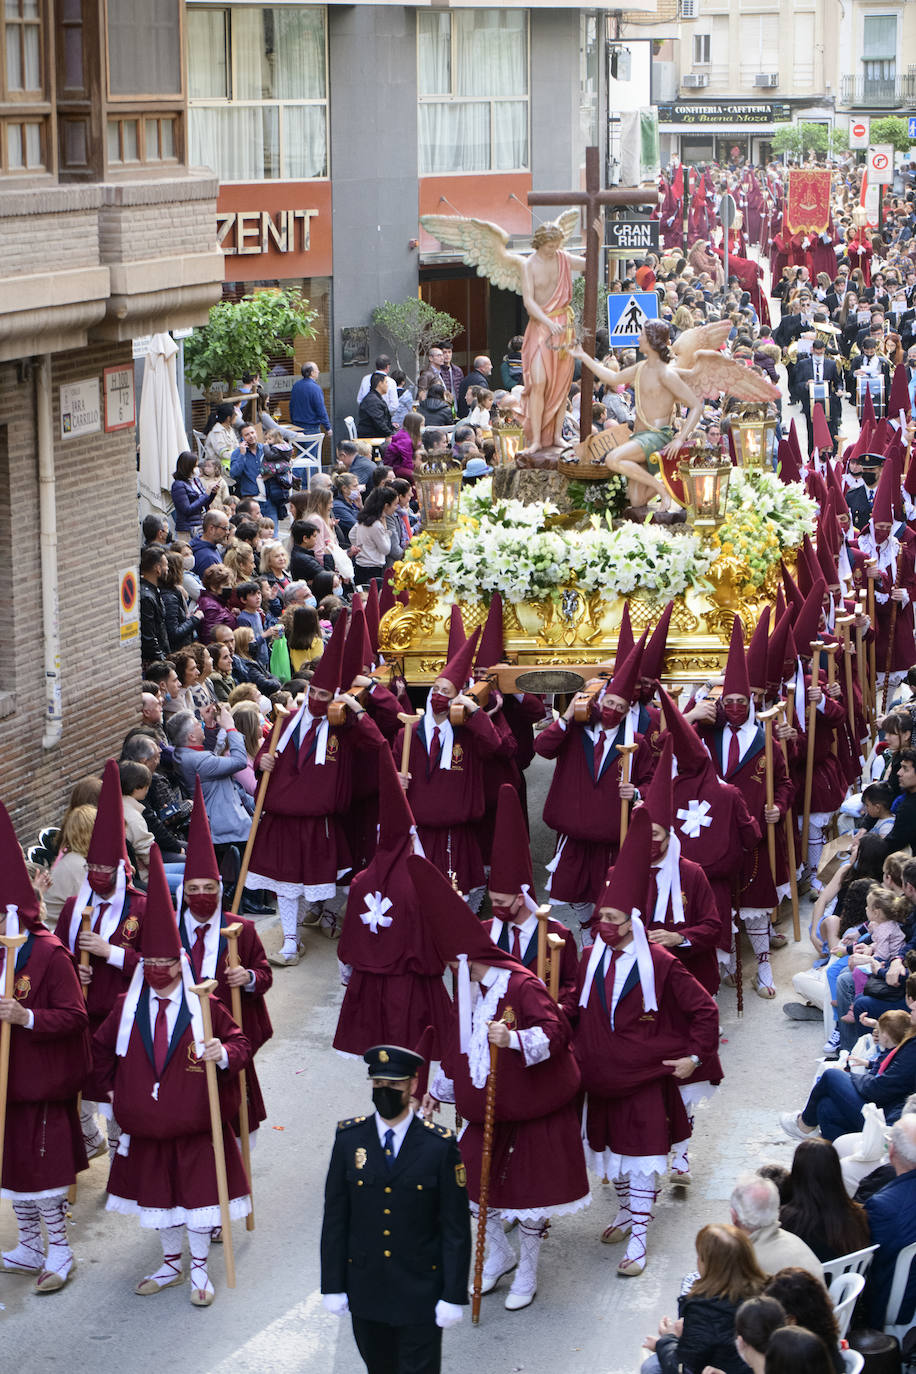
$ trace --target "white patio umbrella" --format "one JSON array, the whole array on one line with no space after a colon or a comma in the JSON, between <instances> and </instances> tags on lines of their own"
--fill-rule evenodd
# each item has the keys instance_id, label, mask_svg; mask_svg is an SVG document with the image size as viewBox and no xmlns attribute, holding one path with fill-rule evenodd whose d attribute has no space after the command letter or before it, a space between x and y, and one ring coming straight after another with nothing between
<instances>
[{"instance_id":1,"label":"white patio umbrella","mask_svg":"<svg viewBox=\"0 0 916 1374\"><path fill-rule=\"evenodd\" d=\"M145 363L140 405L139 430L139 486L141 496L154 511L166 513L172 506L170 491L175 462L179 453L188 449L188 441L176 379L176 357L179 347L168 333L152 335Z\"/></svg>"}]
</instances>

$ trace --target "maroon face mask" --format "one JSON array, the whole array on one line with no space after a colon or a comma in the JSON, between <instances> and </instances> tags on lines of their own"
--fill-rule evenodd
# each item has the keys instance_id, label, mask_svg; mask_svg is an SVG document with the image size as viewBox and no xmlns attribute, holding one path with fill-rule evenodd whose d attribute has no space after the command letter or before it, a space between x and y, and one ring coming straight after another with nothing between
<instances>
[{"instance_id":1,"label":"maroon face mask","mask_svg":"<svg viewBox=\"0 0 916 1374\"><path fill-rule=\"evenodd\" d=\"M202 922L210 919L216 912L219 900L219 893L197 893L193 894L186 894L185 899L186 905L193 916Z\"/></svg>"},{"instance_id":2,"label":"maroon face mask","mask_svg":"<svg viewBox=\"0 0 916 1374\"><path fill-rule=\"evenodd\" d=\"M491 903L492 911L495 919L508 923L512 922L515 918L515 914L511 907L498 906Z\"/></svg>"},{"instance_id":3,"label":"maroon face mask","mask_svg":"<svg viewBox=\"0 0 916 1374\"><path fill-rule=\"evenodd\" d=\"M322 700L317 700L310 695L308 699L308 710L313 718L319 718L327 716L329 702Z\"/></svg>"},{"instance_id":4,"label":"maroon face mask","mask_svg":"<svg viewBox=\"0 0 916 1374\"><path fill-rule=\"evenodd\" d=\"M90 870L87 874L87 882L93 892L97 895L104 897L111 893L116 881L116 876L111 876L94 873Z\"/></svg>"},{"instance_id":5,"label":"maroon face mask","mask_svg":"<svg viewBox=\"0 0 916 1374\"><path fill-rule=\"evenodd\" d=\"M650 863L657 863L662 856L662 842L653 840L650 846Z\"/></svg>"},{"instance_id":6,"label":"maroon face mask","mask_svg":"<svg viewBox=\"0 0 916 1374\"><path fill-rule=\"evenodd\" d=\"M613 728L619 726L626 713L619 709L602 704L600 708L600 717L601 725L606 728Z\"/></svg>"},{"instance_id":7,"label":"maroon face mask","mask_svg":"<svg viewBox=\"0 0 916 1374\"><path fill-rule=\"evenodd\" d=\"M639 704L648 705L651 701L654 695L655 689L655 684L650 679L639 684L636 693L636 700Z\"/></svg>"},{"instance_id":8,"label":"maroon face mask","mask_svg":"<svg viewBox=\"0 0 916 1374\"><path fill-rule=\"evenodd\" d=\"M176 976L170 967L144 965L143 972L144 979L151 989L156 992L161 992L168 988L174 981Z\"/></svg>"},{"instance_id":9,"label":"maroon face mask","mask_svg":"<svg viewBox=\"0 0 916 1374\"><path fill-rule=\"evenodd\" d=\"M749 708L747 704L733 703L728 703L723 706L725 716L729 724L736 728L738 728L748 720L749 714Z\"/></svg>"},{"instance_id":10,"label":"maroon face mask","mask_svg":"<svg viewBox=\"0 0 916 1374\"><path fill-rule=\"evenodd\" d=\"M430 706L433 713L438 715L447 713L449 708L449 698L441 693L432 692L430 696Z\"/></svg>"},{"instance_id":11,"label":"maroon face mask","mask_svg":"<svg viewBox=\"0 0 916 1374\"><path fill-rule=\"evenodd\" d=\"M600 923L598 927L598 933L605 945L612 949L616 949L631 939L632 931L627 922L620 926Z\"/></svg>"}]
</instances>

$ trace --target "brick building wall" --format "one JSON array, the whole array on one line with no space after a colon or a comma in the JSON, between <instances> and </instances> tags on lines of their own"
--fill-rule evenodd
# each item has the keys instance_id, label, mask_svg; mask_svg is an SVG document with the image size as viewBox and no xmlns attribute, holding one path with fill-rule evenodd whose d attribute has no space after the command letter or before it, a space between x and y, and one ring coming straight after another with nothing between
<instances>
[{"instance_id":1,"label":"brick building wall","mask_svg":"<svg viewBox=\"0 0 916 1374\"><path fill-rule=\"evenodd\" d=\"M102 376L105 366L132 366L131 345L98 345L54 356L52 369L58 545L60 653L64 731L58 747L42 749L45 709L40 567L37 447L34 382L14 364L0 365L0 793L23 843L33 840L42 824L57 824L75 779L99 771L106 757L117 754L123 735L138 720L140 668L139 639L121 645L119 632L118 571L136 565L138 544L135 438L133 429L62 440L60 436L59 385Z\"/></svg>"}]
</instances>

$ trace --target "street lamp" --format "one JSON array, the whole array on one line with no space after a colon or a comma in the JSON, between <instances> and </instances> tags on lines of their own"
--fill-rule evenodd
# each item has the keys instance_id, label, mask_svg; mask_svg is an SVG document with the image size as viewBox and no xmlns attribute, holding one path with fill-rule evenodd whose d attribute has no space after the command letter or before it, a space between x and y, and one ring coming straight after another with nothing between
<instances>
[{"instance_id":1,"label":"street lamp","mask_svg":"<svg viewBox=\"0 0 916 1374\"><path fill-rule=\"evenodd\" d=\"M738 466L745 469L756 469L773 472L776 449L776 417L770 414L767 406L751 404L743 407L739 415L732 419L731 426Z\"/></svg>"},{"instance_id":2,"label":"street lamp","mask_svg":"<svg viewBox=\"0 0 916 1374\"><path fill-rule=\"evenodd\" d=\"M463 470L459 462L447 454L440 457L426 457L414 472L413 477L417 489L424 531L441 538L453 533L457 526L459 513Z\"/></svg>"}]
</instances>

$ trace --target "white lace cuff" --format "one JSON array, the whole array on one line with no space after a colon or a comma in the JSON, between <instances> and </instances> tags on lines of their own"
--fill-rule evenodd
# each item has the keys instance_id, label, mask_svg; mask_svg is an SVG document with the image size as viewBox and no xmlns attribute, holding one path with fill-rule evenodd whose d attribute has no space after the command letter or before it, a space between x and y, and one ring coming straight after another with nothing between
<instances>
[{"instance_id":1,"label":"white lace cuff","mask_svg":"<svg viewBox=\"0 0 916 1374\"><path fill-rule=\"evenodd\" d=\"M516 1032L521 1043L521 1049L527 1067L543 1062L550 1057L550 1043L545 1033L541 1027L531 1027Z\"/></svg>"},{"instance_id":2,"label":"white lace cuff","mask_svg":"<svg viewBox=\"0 0 916 1374\"><path fill-rule=\"evenodd\" d=\"M430 1095L439 1102L454 1103L455 1099L453 1081L446 1077L440 1065L437 1069L432 1083L429 1088Z\"/></svg>"},{"instance_id":3,"label":"white lace cuff","mask_svg":"<svg viewBox=\"0 0 916 1374\"><path fill-rule=\"evenodd\" d=\"M338 959L339 974L342 987L348 987L353 970L352 966Z\"/></svg>"}]
</instances>

